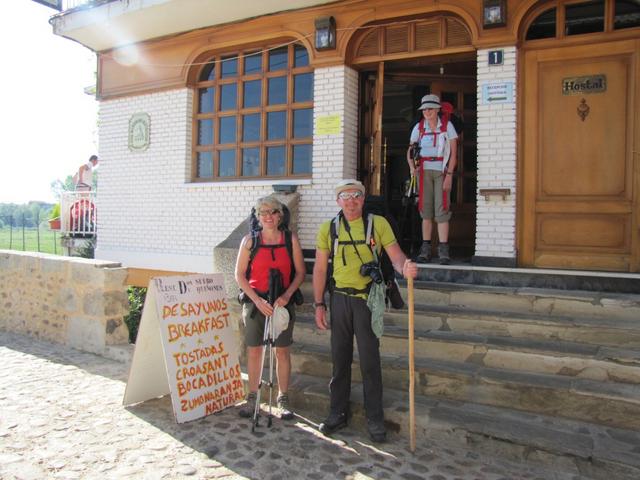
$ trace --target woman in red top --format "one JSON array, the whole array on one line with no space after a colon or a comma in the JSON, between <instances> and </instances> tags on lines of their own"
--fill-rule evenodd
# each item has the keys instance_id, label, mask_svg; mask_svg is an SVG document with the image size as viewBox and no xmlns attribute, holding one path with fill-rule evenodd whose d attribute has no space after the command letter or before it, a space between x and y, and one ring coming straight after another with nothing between
<instances>
[{"instance_id":1,"label":"woman in red top","mask_svg":"<svg viewBox=\"0 0 640 480\"><path fill-rule=\"evenodd\" d=\"M262 355L265 317L272 315L275 306L285 307L289 310L290 319L288 328L275 339L276 371L279 392L277 402L283 419L293 419L293 414L289 408L288 389L291 368L290 351L295 315L293 305L290 305L292 296L302 283L305 275L305 266L301 247L297 236L292 234L292 243L293 263L286 247L283 220L283 204L273 196L258 199L255 210L261 229L259 233L259 246L249 268L253 240L251 234L245 236L242 241L237 258L235 270L235 278L239 286L251 301L243 304L243 320L245 328L245 342L247 346L247 366L249 381L249 392L245 406L239 412L240 416L250 419L253 415L261 374L260 370ZM284 291L272 305L265 298L268 291L270 270L274 268L280 270ZM296 275L291 275L292 264Z\"/></svg>"}]
</instances>

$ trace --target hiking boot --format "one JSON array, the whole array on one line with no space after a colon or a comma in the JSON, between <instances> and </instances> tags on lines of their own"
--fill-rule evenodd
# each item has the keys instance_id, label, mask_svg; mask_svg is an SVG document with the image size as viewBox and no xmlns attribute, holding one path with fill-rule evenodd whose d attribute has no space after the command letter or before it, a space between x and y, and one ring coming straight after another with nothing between
<instances>
[{"instance_id":1,"label":"hiking boot","mask_svg":"<svg viewBox=\"0 0 640 480\"><path fill-rule=\"evenodd\" d=\"M431 243L422 242L419 253L415 260L416 262L417 263L429 263L432 257L431 248Z\"/></svg>"},{"instance_id":2,"label":"hiking boot","mask_svg":"<svg viewBox=\"0 0 640 480\"><path fill-rule=\"evenodd\" d=\"M344 413L332 413L319 425L319 431L324 434L328 435L347 426L347 415Z\"/></svg>"},{"instance_id":3,"label":"hiking boot","mask_svg":"<svg viewBox=\"0 0 640 480\"><path fill-rule=\"evenodd\" d=\"M374 421L369 419L367 421L367 427L370 437L372 441L378 443L382 443L386 441L386 429L382 420L378 421Z\"/></svg>"},{"instance_id":4,"label":"hiking boot","mask_svg":"<svg viewBox=\"0 0 640 480\"><path fill-rule=\"evenodd\" d=\"M392 279L389 283L386 291L387 297L390 303L392 308L397 309L401 309L405 308L405 303L400 293L398 284L396 280Z\"/></svg>"},{"instance_id":5,"label":"hiking boot","mask_svg":"<svg viewBox=\"0 0 640 480\"><path fill-rule=\"evenodd\" d=\"M243 418L252 418L254 414L257 398L257 392L250 392L247 396L245 405L243 405L239 411L239 416Z\"/></svg>"},{"instance_id":6,"label":"hiking boot","mask_svg":"<svg viewBox=\"0 0 640 480\"><path fill-rule=\"evenodd\" d=\"M278 396L277 401L277 406L280 410L280 418L284 420L289 420L294 418L294 413L290 410L289 403L288 395L285 393L283 393Z\"/></svg>"},{"instance_id":7,"label":"hiking boot","mask_svg":"<svg viewBox=\"0 0 640 480\"><path fill-rule=\"evenodd\" d=\"M449 264L451 260L449 254L449 247L448 243L440 243L438 246L438 252L439 260L440 264L444 265L448 265Z\"/></svg>"}]
</instances>

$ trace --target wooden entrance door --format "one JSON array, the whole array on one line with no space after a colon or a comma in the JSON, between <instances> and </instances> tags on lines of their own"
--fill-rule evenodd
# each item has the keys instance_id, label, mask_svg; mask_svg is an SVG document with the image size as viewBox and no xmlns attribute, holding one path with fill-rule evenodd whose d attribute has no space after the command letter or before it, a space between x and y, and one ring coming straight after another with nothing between
<instances>
[{"instance_id":1,"label":"wooden entrance door","mask_svg":"<svg viewBox=\"0 0 640 480\"><path fill-rule=\"evenodd\" d=\"M379 196L384 190L383 179L384 162L382 122L384 82L384 62L379 62L376 73L369 73L364 84L365 113L362 118L363 123L361 147L362 151L361 161L359 167L359 177L363 182L369 195Z\"/></svg>"},{"instance_id":2,"label":"wooden entrance door","mask_svg":"<svg viewBox=\"0 0 640 480\"><path fill-rule=\"evenodd\" d=\"M408 253L416 253L422 242L420 220L416 205L405 197L405 183L409 178L409 169L406 162L406 155L411 129L421 116L417 109L423 94L434 93L440 95L443 101L453 103L456 117L454 121L459 133L458 163L451 200L453 214L449 240L453 255L458 258L468 258L474 253L475 237L476 173L477 151L476 134L477 126L475 69L470 70L469 63L462 61L448 64L450 68L457 68L458 78L448 78L436 73L425 71L424 65L414 66L389 62L379 66L376 70L364 73L361 83L363 98L361 117L360 169L359 176L372 194L382 198L388 211L396 220L402 248ZM434 231L434 250L437 246L437 235Z\"/></svg>"},{"instance_id":3,"label":"wooden entrance door","mask_svg":"<svg viewBox=\"0 0 640 480\"><path fill-rule=\"evenodd\" d=\"M623 271L639 271L640 161L638 154L640 122L639 61L640 41L633 40L596 45L525 51L524 68L524 112L521 137L523 141L520 175L521 194L519 198L519 263L523 266L550 267ZM592 87L604 79L600 89Z\"/></svg>"}]
</instances>

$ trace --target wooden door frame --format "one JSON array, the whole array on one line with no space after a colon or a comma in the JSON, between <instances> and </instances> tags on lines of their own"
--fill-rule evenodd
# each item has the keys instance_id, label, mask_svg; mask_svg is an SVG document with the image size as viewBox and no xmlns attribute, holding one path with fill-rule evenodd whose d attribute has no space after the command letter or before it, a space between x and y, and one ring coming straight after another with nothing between
<instances>
[{"instance_id":1,"label":"wooden door frame","mask_svg":"<svg viewBox=\"0 0 640 480\"><path fill-rule=\"evenodd\" d=\"M367 106L366 112L361 118L362 124L359 128L358 134L360 147L358 155L358 179L364 183L368 195L379 195L381 178L380 173L382 158L380 150L382 146L381 135L383 103L384 71L384 62L380 62L375 71L367 71L368 78L359 84L363 88L364 102ZM380 81L381 74L383 79Z\"/></svg>"},{"instance_id":2,"label":"wooden door frame","mask_svg":"<svg viewBox=\"0 0 640 480\"><path fill-rule=\"evenodd\" d=\"M538 183L538 134L540 121L538 95L539 90L538 77L538 66L541 61L565 60L570 49L572 59L584 59L609 56L619 54L635 54L629 74L636 79L630 90L631 102L627 119L627 133L632 136L627 152L629 156L632 170L629 181L632 189L631 206L632 210L631 243L629 262L629 272L640 272L640 107L640 53L640 40L615 40L607 43L573 46L560 46L556 48L528 49L523 51L524 57L519 73L521 80L519 93L522 100L519 118L520 131L518 135L520 139L518 153L518 188L517 229L518 265L522 267L535 267L536 190Z\"/></svg>"},{"instance_id":3,"label":"wooden door frame","mask_svg":"<svg viewBox=\"0 0 640 480\"><path fill-rule=\"evenodd\" d=\"M375 94L373 116L372 120L373 126L373 133L372 131L373 141L372 157L370 160L371 167L370 172L370 180L368 192L372 195L380 195L383 190L382 180L383 161L384 163L382 148L382 138L383 134L382 129L383 102L384 94L384 81L385 61L378 62L377 68Z\"/></svg>"}]
</instances>

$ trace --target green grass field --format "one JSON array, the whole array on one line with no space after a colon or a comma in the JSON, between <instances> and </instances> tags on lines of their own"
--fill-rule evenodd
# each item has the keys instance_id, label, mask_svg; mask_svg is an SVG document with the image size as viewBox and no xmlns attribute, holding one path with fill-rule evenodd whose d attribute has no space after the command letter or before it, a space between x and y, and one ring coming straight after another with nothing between
<instances>
[{"instance_id":1,"label":"green grass field","mask_svg":"<svg viewBox=\"0 0 640 480\"><path fill-rule=\"evenodd\" d=\"M38 231L34 228L24 228L24 238L22 227L14 227L11 232L9 227L0 228L0 249L8 249L24 251L30 251L57 254L62 254L59 242L60 236L58 232L51 231L46 227L39 228L39 243L38 240Z\"/></svg>"}]
</instances>

